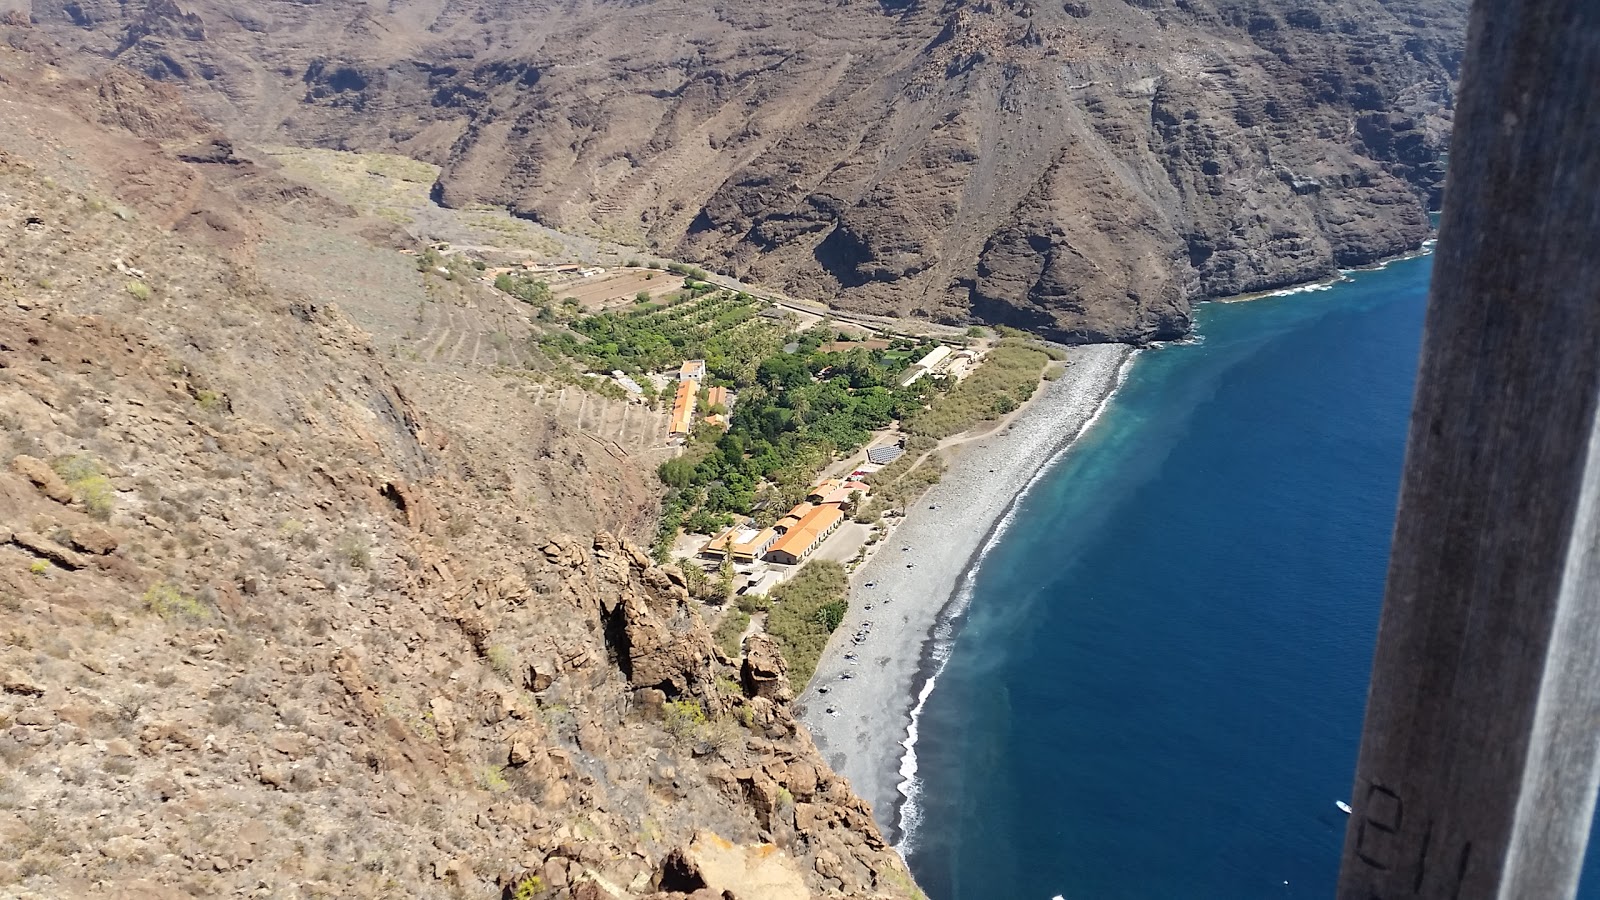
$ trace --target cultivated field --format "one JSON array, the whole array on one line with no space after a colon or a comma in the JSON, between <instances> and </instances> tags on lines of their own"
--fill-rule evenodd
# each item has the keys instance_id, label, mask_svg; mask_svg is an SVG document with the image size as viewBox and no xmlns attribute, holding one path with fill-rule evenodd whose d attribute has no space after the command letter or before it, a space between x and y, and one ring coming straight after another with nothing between
<instances>
[{"instance_id":1,"label":"cultivated field","mask_svg":"<svg viewBox=\"0 0 1600 900\"><path fill-rule=\"evenodd\" d=\"M653 301L682 288L683 278L664 271L644 268L613 269L602 275L565 282L550 281L551 290L557 299L576 298L586 312L591 313L633 304L640 291L648 291Z\"/></svg>"}]
</instances>

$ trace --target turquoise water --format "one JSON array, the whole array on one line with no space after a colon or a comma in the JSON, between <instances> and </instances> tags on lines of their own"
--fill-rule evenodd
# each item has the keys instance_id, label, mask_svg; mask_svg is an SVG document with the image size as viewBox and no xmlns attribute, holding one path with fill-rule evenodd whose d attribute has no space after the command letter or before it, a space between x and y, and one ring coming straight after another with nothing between
<instances>
[{"instance_id":1,"label":"turquoise water","mask_svg":"<svg viewBox=\"0 0 1600 900\"><path fill-rule=\"evenodd\" d=\"M922 715L919 755L924 823L911 832L911 864L932 900L1328 897L1336 880L1345 817L1333 805L1350 790L1384 578L1431 261L1424 257L1361 273L1330 290L1201 308L1198 342L1145 352L1099 423L1023 502L1012 527L985 557L955 649Z\"/></svg>"}]
</instances>

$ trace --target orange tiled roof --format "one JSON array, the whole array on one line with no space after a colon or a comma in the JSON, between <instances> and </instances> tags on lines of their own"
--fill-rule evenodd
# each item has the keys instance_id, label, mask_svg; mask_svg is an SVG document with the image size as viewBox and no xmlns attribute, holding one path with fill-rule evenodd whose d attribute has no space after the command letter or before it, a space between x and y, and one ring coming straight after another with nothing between
<instances>
[{"instance_id":1,"label":"orange tiled roof","mask_svg":"<svg viewBox=\"0 0 1600 900\"><path fill-rule=\"evenodd\" d=\"M737 525L726 530L714 538L702 549L701 553L722 553L726 551L731 540L740 529Z\"/></svg>"},{"instance_id":2,"label":"orange tiled roof","mask_svg":"<svg viewBox=\"0 0 1600 900\"><path fill-rule=\"evenodd\" d=\"M823 504L808 512L799 523L781 538L769 549L769 553L784 552L797 559L803 556L820 535L825 532L844 516L838 504Z\"/></svg>"},{"instance_id":3,"label":"orange tiled roof","mask_svg":"<svg viewBox=\"0 0 1600 900\"><path fill-rule=\"evenodd\" d=\"M693 410L695 402L696 384L692 381L680 382L674 402L670 423L669 433L676 434L685 434L689 432Z\"/></svg>"},{"instance_id":4,"label":"orange tiled roof","mask_svg":"<svg viewBox=\"0 0 1600 900\"><path fill-rule=\"evenodd\" d=\"M802 502L796 506L788 513L777 521L773 527L791 529L801 520L815 508L811 502Z\"/></svg>"},{"instance_id":5,"label":"orange tiled roof","mask_svg":"<svg viewBox=\"0 0 1600 900\"><path fill-rule=\"evenodd\" d=\"M763 551L777 536L775 530L769 527L760 531L754 538L747 542L732 545L730 549L731 553L737 556L748 556L752 557Z\"/></svg>"}]
</instances>

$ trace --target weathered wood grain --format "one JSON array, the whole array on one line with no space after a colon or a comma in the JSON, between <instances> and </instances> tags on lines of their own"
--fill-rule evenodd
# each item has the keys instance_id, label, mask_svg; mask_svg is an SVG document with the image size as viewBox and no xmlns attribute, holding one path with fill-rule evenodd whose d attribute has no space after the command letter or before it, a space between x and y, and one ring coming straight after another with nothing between
<instances>
[{"instance_id":1,"label":"weathered wood grain","mask_svg":"<svg viewBox=\"0 0 1600 900\"><path fill-rule=\"evenodd\" d=\"M1600 3L1593 0L1478 0L1473 11L1395 536L1338 892L1346 900L1423 897L1560 898L1574 895L1595 802L1600 716L1600 449L1596 415L1600 384Z\"/></svg>"}]
</instances>

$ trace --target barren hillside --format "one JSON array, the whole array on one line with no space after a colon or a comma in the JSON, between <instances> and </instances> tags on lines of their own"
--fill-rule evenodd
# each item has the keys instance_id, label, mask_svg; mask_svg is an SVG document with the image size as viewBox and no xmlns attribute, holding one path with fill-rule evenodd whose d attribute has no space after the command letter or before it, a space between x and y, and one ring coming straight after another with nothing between
<instances>
[{"instance_id":1,"label":"barren hillside","mask_svg":"<svg viewBox=\"0 0 1600 900\"><path fill-rule=\"evenodd\" d=\"M656 491L649 447L601 437L628 413L601 396L571 397L481 334L526 324L465 284L424 271L396 249L393 229L282 175L266 155L217 135L169 89L119 70L87 79L29 28L0 30L0 565L0 897L330 897L705 898L763 883L772 897L908 896L914 888L863 804L827 766L789 714L782 666L756 642L747 661L722 656L675 569L657 567L628 541L654 520Z\"/></svg>"},{"instance_id":2,"label":"barren hillside","mask_svg":"<svg viewBox=\"0 0 1600 900\"><path fill-rule=\"evenodd\" d=\"M438 193L446 204L494 203L560 227L647 244L739 275L863 311L1018 324L1064 340L1147 340L1185 333L1193 300L1282 286L1414 248L1427 234L1426 205L1437 193L1465 15L1464 0L982 0L711 4L692 1L549 3L536 0L404 0L386 5L205 0L49 0L35 4L35 19L65 43L187 87L209 113L258 139L398 151L444 165Z\"/></svg>"}]
</instances>

